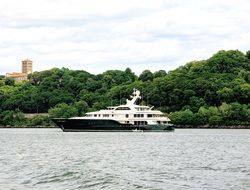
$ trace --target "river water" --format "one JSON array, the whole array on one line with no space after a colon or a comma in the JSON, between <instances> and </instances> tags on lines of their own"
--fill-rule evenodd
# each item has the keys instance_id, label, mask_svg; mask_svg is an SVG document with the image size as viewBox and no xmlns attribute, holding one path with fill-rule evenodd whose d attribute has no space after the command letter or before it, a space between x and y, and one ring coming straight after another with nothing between
<instances>
[{"instance_id":1,"label":"river water","mask_svg":"<svg viewBox=\"0 0 250 190\"><path fill-rule=\"evenodd\" d=\"M154 190L161 189L226 189L239 190L250 189L250 130L206 129L176 129L175 132L161 133L64 133L57 129L0 129L0 190L26 190L33 189L44 190L107 189L150 189Z\"/></svg>"}]
</instances>

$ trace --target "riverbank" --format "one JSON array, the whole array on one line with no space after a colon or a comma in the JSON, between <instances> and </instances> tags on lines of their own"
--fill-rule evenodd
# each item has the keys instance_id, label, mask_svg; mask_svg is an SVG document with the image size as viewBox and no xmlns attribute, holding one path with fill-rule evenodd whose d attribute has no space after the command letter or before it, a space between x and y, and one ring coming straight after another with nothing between
<instances>
[{"instance_id":1,"label":"riverbank","mask_svg":"<svg viewBox=\"0 0 250 190\"><path fill-rule=\"evenodd\" d=\"M202 125L198 126L190 125L175 125L175 128L178 129L250 129L250 126L241 126L243 125L237 126L216 126ZM53 125L51 125L49 126L0 126L0 128L59 128Z\"/></svg>"},{"instance_id":2,"label":"riverbank","mask_svg":"<svg viewBox=\"0 0 250 190\"><path fill-rule=\"evenodd\" d=\"M186 129L250 129L250 126L245 126L241 125L237 126L228 126L222 125L218 126L214 125L215 126L205 125L201 125L197 126L191 125L175 125L175 128Z\"/></svg>"},{"instance_id":3,"label":"riverbank","mask_svg":"<svg viewBox=\"0 0 250 190\"><path fill-rule=\"evenodd\" d=\"M59 128L52 125L50 126L0 126L0 128Z\"/></svg>"}]
</instances>

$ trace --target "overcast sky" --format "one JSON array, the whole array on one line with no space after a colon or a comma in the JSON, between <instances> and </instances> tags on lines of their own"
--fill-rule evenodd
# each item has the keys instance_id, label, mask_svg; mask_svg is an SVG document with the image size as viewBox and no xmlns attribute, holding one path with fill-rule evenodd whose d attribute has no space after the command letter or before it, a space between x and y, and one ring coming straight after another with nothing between
<instances>
[{"instance_id":1,"label":"overcast sky","mask_svg":"<svg viewBox=\"0 0 250 190\"><path fill-rule=\"evenodd\" d=\"M211 56L219 50L239 49L240 51L245 52L250 49L250 0L244 0L20 0L0 0L0 74L5 74L6 72L21 71L21 60L28 58L34 61L34 70L39 71L55 67L85 70L94 74L113 69L125 70L129 66L137 75L146 69L153 71L162 69L167 71L172 70L190 61L205 59Z\"/></svg>"}]
</instances>

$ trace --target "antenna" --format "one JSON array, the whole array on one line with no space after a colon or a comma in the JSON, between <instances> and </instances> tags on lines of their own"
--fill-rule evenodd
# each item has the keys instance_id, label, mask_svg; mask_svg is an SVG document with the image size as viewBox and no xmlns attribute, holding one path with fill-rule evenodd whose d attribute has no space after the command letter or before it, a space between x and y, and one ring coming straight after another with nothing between
<instances>
[{"instance_id":1,"label":"antenna","mask_svg":"<svg viewBox=\"0 0 250 190\"><path fill-rule=\"evenodd\" d=\"M120 95L120 106L121 104L121 91L119 91Z\"/></svg>"},{"instance_id":2,"label":"antenna","mask_svg":"<svg viewBox=\"0 0 250 190\"><path fill-rule=\"evenodd\" d=\"M147 95L147 100L146 104L148 107L148 92Z\"/></svg>"},{"instance_id":3,"label":"antenna","mask_svg":"<svg viewBox=\"0 0 250 190\"><path fill-rule=\"evenodd\" d=\"M137 89L133 88L133 95L136 96L136 90Z\"/></svg>"}]
</instances>

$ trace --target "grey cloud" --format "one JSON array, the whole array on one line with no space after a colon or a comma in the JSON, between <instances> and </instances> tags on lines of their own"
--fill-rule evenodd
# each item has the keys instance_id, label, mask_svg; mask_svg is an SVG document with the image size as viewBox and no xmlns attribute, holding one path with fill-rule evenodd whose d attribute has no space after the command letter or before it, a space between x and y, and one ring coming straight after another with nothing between
<instances>
[{"instance_id":1,"label":"grey cloud","mask_svg":"<svg viewBox=\"0 0 250 190\"><path fill-rule=\"evenodd\" d=\"M53 67L67 67L71 69L83 69L92 72L101 72L112 68L116 69L130 67L136 69L137 74L148 68L153 68L156 64L158 69L164 69L175 68L191 59L203 59L214 53L221 48L225 49L233 47L236 49L245 49L250 42L248 36L250 29L248 25L247 19L249 15L249 8L245 7L243 3L231 3L228 5L226 0L217 4L215 0L211 3L191 0L192 1L163 1L162 7L153 9L147 8L133 7L128 10L124 11L107 14L98 13L89 11L89 13L79 13L77 16L73 14L57 17L50 16L43 18L39 16L39 11L35 18L28 18L5 16L0 14L0 34L6 31L11 31L13 36L5 35L5 39L0 35L0 63L1 65L6 58L20 59L24 56L31 57L37 60L37 70ZM16 69L10 68L12 70L19 70L20 65L16 62ZM7 68L1 69L0 73L8 72ZM24 37L23 34L29 34Z\"/></svg>"},{"instance_id":2,"label":"grey cloud","mask_svg":"<svg viewBox=\"0 0 250 190\"><path fill-rule=\"evenodd\" d=\"M12 18L4 16L1 16L0 21L2 27L26 29L32 27L32 28L37 27L69 27L76 27L83 26L95 23L96 24L100 24L104 22L122 22L137 17L142 17L149 14L152 11L144 9L137 10L139 9L133 9L128 11L116 14L110 15L101 15L95 14L83 15L79 17L71 18L67 18L67 15L63 18L58 18L54 19L53 17L49 18L32 18L20 19Z\"/></svg>"}]
</instances>

